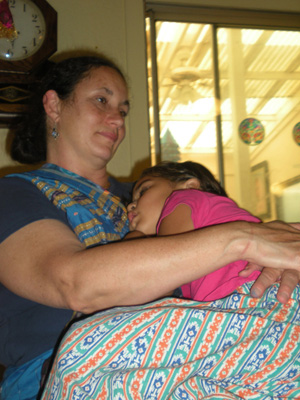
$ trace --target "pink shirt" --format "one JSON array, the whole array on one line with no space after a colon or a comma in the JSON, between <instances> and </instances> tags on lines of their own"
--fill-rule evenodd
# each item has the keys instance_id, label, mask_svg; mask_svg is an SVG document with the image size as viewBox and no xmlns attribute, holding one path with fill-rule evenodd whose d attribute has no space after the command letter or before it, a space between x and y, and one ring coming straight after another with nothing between
<instances>
[{"instance_id":1,"label":"pink shirt","mask_svg":"<svg viewBox=\"0 0 300 400\"><path fill-rule=\"evenodd\" d=\"M259 222L261 221L245 210L238 207L234 201L228 198L197 190L192 189L190 190L179 190L172 193L166 201L157 226L158 233L161 221L168 215L173 212L177 205L182 204L188 205L191 209L191 216L195 229L217 224L233 221L242 220L253 222ZM247 261L237 261L223 267L218 270L181 287L182 291L184 297L200 301L209 301L218 299L226 296L231 293L239 286L246 282L255 280L261 272L257 271L253 272L248 278L241 277L237 274L247 265ZM198 268L201 269L201 261Z\"/></svg>"}]
</instances>

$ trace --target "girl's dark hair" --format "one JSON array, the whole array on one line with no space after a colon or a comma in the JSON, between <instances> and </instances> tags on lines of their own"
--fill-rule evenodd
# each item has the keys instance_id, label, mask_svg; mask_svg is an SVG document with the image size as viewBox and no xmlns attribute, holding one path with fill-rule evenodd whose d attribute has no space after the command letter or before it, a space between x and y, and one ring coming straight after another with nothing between
<instances>
[{"instance_id":1,"label":"girl's dark hair","mask_svg":"<svg viewBox=\"0 0 300 400\"><path fill-rule=\"evenodd\" d=\"M33 164L41 162L46 160L46 152L47 148L46 141L46 114L43 105L43 96L49 90L55 90L61 100L66 100L70 98L77 84L86 77L88 76L91 70L104 66L116 70L126 83L124 76L118 67L111 61L101 56L82 56L69 58L57 63L49 63L46 71L40 71L39 75L44 74L40 80L38 86L32 89L33 94L29 106L29 111L22 117L15 130L10 152L13 159L22 163Z\"/></svg>"},{"instance_id":2,"label":"girl's dark hair","mask_svg":"<svg viewBox=\"0 0 300 400\"><path fill-rule=\"evenodd\" d=\"M171 162L165 161L144 170L141 175L140 178L147 176L160 177L168 180L172 182L180 182L185 181L191 178L197 178L200 183L200 190L222 196L228 197L224 189L209 170L201 164L194 162L190 161L179 163L175 162Z\"/></svg>"}]
</instances>

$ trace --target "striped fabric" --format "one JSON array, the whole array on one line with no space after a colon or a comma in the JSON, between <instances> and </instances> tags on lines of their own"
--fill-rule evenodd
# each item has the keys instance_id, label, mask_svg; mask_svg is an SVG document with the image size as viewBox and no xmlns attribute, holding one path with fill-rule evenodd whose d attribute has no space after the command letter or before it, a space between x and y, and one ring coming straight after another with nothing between
<instances>
[{"instance_id":1,"label":"striped fabric","mask_svg":"<svg viewBox=\"0 0 300 400\"><path fill-rule=\"evenodd\" d=\"M47 163L39 169L19 174L13 174L8 176L25 179L32 183L59 209L65 212L70 226L79 239L87 248L101 244L105 244L122 239L129 230L129 225L127 217L127 210L118 197L94 183L74 173L56 165Z\"/></svg>"},{"instance_id":2,"label":"striped fabric","mask_svg":"<svg viewBox=\"0 0 300 400\"><path fill-rule=\"evenodd\" d=\"M261 299L254 299L249 296L251 284L246 283L231 295L223 299L211 302L199 303L194 301L171 298L162 299L143 306L121 307L102 312L74 324L63 339L61 343L43 395L42 400L70 399L83 400L110 399L114 400L165 399L175 400L214 399L242 399L253 400L292 399L300 398L300 314L299 305L300 295L299 286L294 292L292 298L285 306L276 301L277 285L272 286Z\"/></svg>"}]
</instances>

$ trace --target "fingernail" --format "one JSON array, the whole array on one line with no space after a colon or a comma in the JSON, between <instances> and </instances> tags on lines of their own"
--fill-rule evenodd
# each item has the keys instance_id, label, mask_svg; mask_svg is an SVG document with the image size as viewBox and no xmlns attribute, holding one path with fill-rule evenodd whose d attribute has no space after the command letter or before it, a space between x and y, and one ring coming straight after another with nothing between
<instances>
[{"instance_id":1,"label":"fingernail","mask_svg":"<svg viewBox=\"0 0 300 400\"><path fill-rule=\"evenodd\" d=\"M259 291L255 288L252 288L250 292L252 297L256 297L254 298L260 297L260 295Z\"/></svg>"},{"instance_id":2,"label":"fingernail","mask_svg":"<svg viewBox=\"0 0 300 400\"><path fill-rule=\"evenodd\" d=\"M285 293L281 293L280 300L280 302L285 304L286 303L289 301L289 296Z\"/></svg>"}]
</instances>

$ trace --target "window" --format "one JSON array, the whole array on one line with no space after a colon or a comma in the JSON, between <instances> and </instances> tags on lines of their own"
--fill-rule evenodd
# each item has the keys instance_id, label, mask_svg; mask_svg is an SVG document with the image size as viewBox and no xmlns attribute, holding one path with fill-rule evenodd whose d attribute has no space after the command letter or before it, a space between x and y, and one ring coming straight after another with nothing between
<instances>
[{"instance_id":1,"label":"window","mask_svg":"<svg viewBox=\"0 0 300 400\"><path fill-rule=\"evenodd\" d=\"M205 15L206 22L202 23L203 13L196 9L189 15L159 12L146 19L148 46L150 129L153 163L162 160L184 161L189 160L200 162L210 169L225 187L228 194L239 204L264 220L279 218L288 219L279 209L278 203L286 181L300 177L300 113L300 32L295 29L294 19L287 18L292 25L289 30L285 25L284 15L280 20L262 15L259 28L251 27L251 14L244 26L237 26L242 14L231 12L226 23L226 15L222 12L223 23L208 23L209 17ZM275 21L279 28L268 26L270 20ZM195 21L199 14L199 23Z\"/></svg>"}]
</instances>

